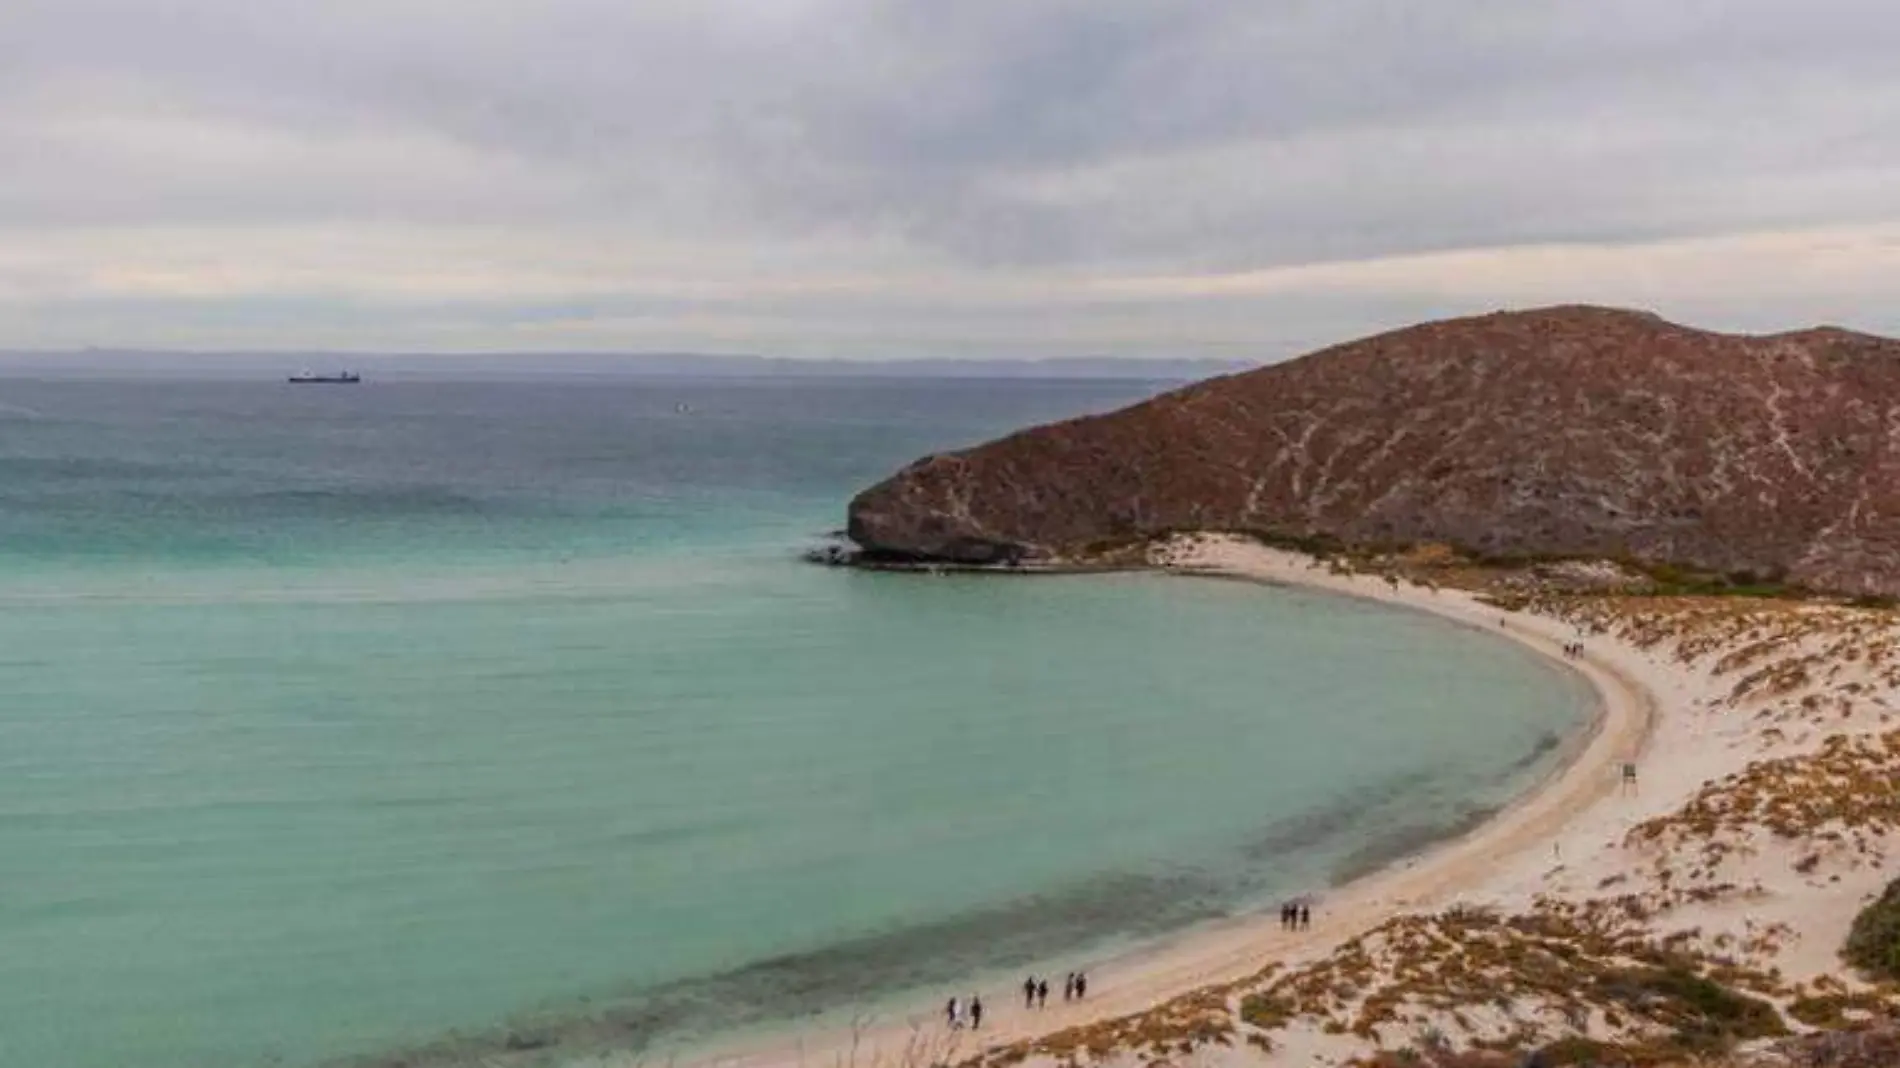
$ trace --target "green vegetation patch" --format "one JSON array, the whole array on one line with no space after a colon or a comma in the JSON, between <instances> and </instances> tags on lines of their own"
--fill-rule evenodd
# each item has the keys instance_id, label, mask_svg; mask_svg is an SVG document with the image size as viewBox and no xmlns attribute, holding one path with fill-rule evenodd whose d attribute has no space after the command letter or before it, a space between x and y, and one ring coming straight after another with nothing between
<instances>
[{"instance_id":1,"label":"green vegetation patch","mask_svg":"<svg viewBox=\"0 0 1900 1068\"><path fill-rule=\"evenodd\" d=\"M1544 1046L1540 1052L1544 1064L1551 1068L1572 1068L1627 1063L1627 1057L1616 1047L1610 1044L1579 1036L1570 1036Z\"/></svg>"},{"instance_id":2,"label":"green vegetation patch","mask_svg":"<svg viewBox=\"0 0 1900 1068\"><path fill-rule=\"evenodd\" d=\"M1686 1051L1701 1052L1723 1050L1739 1040L1787 1035L1786 1024L1770 1002L1740 993L1707 977L1679 967L1623 969L1601 977L1597 984L1599 996L1673 1026L1672 1044Z\"/></svg>"},{"instance_id":3,"label":"green vegetation patch","mask_svg":"<svg viewBox=\"0 0 1900 1068\"><path fill-rule=\"evenodd\" d=\"M1646 573L1654 585L1647 593L1653 596L1719 596L1770 599L1805 597L1808 592L1786 582L1778 575L1760 575L1747 571L1737 571L1726 574L1672 564L1647 562L1631 559L1625 564Z\"/></svg>"},{"instance_id":4,"label":"green vegetation patch","mask_svg":"<svg viewBox=\"0 0 1900 1068\"><path fill-rule=\"evenodd\" d=\"M1871 976L1887 979L1900 979L1900 879L1888 886L1880 898L1862 910L1853 923L1842 955L1850 964Z\"/></svg>"}]
</instances>

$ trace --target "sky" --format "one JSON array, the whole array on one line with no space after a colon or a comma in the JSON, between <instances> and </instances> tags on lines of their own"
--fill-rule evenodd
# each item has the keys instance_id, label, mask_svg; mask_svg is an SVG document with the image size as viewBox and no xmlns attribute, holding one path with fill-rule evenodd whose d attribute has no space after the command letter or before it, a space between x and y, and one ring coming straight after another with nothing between
<instances>
[{"instance_id":1,"label":"sky","mask_svg":"<svg viewBox=\"0 0 1900 1068\"><path fill-rule=\"evenodd\" d=\"M705 351L854 359L1115 355L1269 360L1420 319L1553 303L1615 303L1714 328L1765 331L1825 322L1900 334L1900 8L1885 0L127 0L8 0L0 6L0 347L462 351Z\"/></svg>"}]
</instances>

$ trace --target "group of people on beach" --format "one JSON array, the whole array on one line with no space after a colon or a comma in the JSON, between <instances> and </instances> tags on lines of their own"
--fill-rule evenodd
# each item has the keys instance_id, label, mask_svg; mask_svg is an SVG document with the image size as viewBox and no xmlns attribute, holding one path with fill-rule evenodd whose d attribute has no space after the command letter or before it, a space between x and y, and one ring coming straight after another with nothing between
<instances>
[{"instance_id":1,"label":"group of people on beach","mask_svg":"<svg viewBox=\"0 0 1900 1068\"><path fill-rule=\"evenodd\" d=\"M1284 903L1280 910L1280 917L1283 930L1305 930L1310 929L1311 918L1310 905L1294 901Z\"/></svg>"},{"instance_id":2,"label":"group of people on beach","mask_svg":"<svg viewBox=\"0 0 1900 1068\"><path fill-rule=\"evenodd\" d=\"M1566 643L1563 647L1563 653L1566 658L1573 659L1581 658L1584 654L1584 643L1580 641Z\"/></svg>"},{"instance_id":3,"label":"group of people on beach","mask_svg":"<svg viewBox=\"0 0 1900 1068\"><path fill-rule=\"evenodd\" d=\"M972 995L967 1002L953 995L944 1007L947 1026L954 1031L960 1029L967 1024L973 1030L980 1029L984 1011L980 995ZM1048 979L1032 976L1026 977L1022 985L1024 1009L1038 1009L1045 1007L1050 989ZM1069 972L1063 987L1063 1001L1076 1001L1085 998L1088 980L1084 972Z\"/></svg>"},{"instance_id":4,"label":"group of people on beach","mask_svg":"<svg viewBox=\"0 0 1900 1068\"><path fill-rule=\"evenodd\" d=\"M946 1006L946 1021L949 1028L953 1030L961 1029L967 1017L969 1025L972 1030L980 1029L984 1010L980 996L974 994L968 1000L967 1007L956 995L950 998Z\"/></svg>"},{"instance_id":5,"label":"group of people on beach","mask_svg":"<svg viewBox=\"0 0 1900 1068\"><path fill-rule=\"evenodd\" d=\"M1049 985L1046 978L1040 978L1033 975L1025 978L1021 988L1023 992L1025 1009L1045 1007L1049 991ZM1063 986L1063 1001L1079 1000L1086 994L1087 980L1085 973L1077 971L1068 973Z\"/></svg>"}]
</instances>

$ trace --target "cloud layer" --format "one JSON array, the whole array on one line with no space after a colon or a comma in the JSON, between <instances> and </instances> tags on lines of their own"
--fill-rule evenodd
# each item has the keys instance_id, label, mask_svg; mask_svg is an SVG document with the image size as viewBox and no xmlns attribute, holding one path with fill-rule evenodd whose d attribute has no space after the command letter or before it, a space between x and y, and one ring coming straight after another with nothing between
<instances>
[{"instance_id":1,"label":"cloud layer","mask_svg":"<svg viewBox=\"0 0 1900 1068\"><path fill-rule=\"evenodd\" d=\"M28 0L0 7L0 345L502 349L714 349L829 356L1139 354L1273 357L1416 317L1560 300L1638 304L1719 327L1768 328L1824 320L1900 332L1889 298L1900 275L1900 13L1878 0L1445 1L821 0L327 0L321 5L222 0Z\"/></svg>"}]
</instances>

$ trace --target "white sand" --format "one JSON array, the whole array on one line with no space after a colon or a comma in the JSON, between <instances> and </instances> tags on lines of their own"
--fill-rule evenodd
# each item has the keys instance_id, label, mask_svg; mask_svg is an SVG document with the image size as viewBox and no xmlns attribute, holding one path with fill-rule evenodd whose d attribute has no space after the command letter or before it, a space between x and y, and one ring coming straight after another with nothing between
<instances>
[{"instance_id":1,"label":"white sand","mask_svg":"<svg viewBox=\"0 0 1900 1068\"><path fill-rule=\"evenodd\" d=\"M1703 786L1765 755L1813 750L1825 731L1790 730L1786 739L1769 736L1747 716L1716 714L1734 680L1711 671L1707 662L1681 663L1666 645L1647 651L1605 635L1585 635L1582 659L1564 658L1561 646L1580 637L1573 626L1557 619L1499 611L1460 591L1430 589L1369 576L1337 574L1319 561L1237 539L1208 536L1179 539L1155 555L1156 565L1180 573L1301 586L1423 611L1520 642L1585 677L1600 694L1601 715L1564 764L1526 795L1471 832L1333 891L1314 914L1312 931L1288 934L1272 914L1243 918L1183 935L1161 947L1096 967L1087 1002L1026 1012L1011 989L984 991L988 1011L981 1036L947 1031L936 1009L867 1021L853 1033L817 1033L790 1045L779 1039L718 1060L742 1068L812 1065L929 1064L955 1061L989 1048L1079 1025L1138 1012L1186 992L1251 976L1274 961L1297 964L1315 959L1396 915L1462 904L1525 912L1540 894L1579 900L1602 896L1607 879L1636 890L1645 887L1648 858L1622 844L1629 829L1643 820L1675 812ZM1878 861L1846 864L1809 878L1791 871L1797 842L1754 841L1754 852L1727 865L1723 877L1762 888L1746 900L1684 907L1664 918L1666 929L1746 934L1752 922L1786 922L1794 933L1775 962L1794 978L1837 972L1835 954L1855 908L1887 881ZM1275 1037L1280 1047L1270 1055L1247 1047L1209 1051L1193 1058L1204 1063L1327 1064L1364 1049L1356 1039L1296 1029ZM1620 781L1625 762L1638 766L1638 784L1632 791Z\"/></svg>"}]
</instances>

